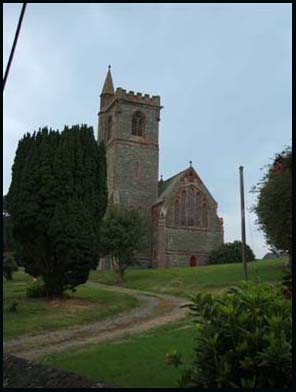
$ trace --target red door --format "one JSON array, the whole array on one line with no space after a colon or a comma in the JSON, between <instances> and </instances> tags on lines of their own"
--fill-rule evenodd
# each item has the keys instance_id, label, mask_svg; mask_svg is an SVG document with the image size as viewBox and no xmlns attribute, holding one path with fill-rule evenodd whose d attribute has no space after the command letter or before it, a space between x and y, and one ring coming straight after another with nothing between
<instances>
[{"instance_id":1,"label":"red door","mask_svg":"<svg viewBox=\"0 0 296 392\"><path fill-rule=\"evenodd\" d=\"M190 266L193 267L197 265L196 257L195 256L191 256L190 259Z\"/></svg>"}]
</instances>

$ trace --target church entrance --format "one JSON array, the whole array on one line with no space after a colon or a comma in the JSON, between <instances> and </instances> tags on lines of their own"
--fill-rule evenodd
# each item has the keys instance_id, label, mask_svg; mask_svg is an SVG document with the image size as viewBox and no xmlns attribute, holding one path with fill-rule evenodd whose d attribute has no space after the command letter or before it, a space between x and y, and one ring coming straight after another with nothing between
<instances>
[{"instance_id":1,"label":"church entrance","mask_svg":"<svg viewBox=\"0 0 296 392\"><path fill-rule=\"evenodd\" d=\"M190 266L193 267L197 265L196 257L192 255L190 258Z\"/></svg>"}]
</instances>

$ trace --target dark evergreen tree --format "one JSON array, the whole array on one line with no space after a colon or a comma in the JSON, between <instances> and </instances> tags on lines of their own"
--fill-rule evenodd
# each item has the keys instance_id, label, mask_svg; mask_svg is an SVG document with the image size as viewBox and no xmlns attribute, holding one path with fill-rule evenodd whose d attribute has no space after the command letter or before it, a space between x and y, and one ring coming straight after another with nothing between
<instances>
[{"instance_id":1,"label":"dark evergreen tree","mask_svg":"<svg viewBox=\"0 0 296 392\"><path fill-rule=\"evenodd\" d=\"M8 196L8 203L14 226L14 236L20 247L21 256L26 271L34 276L42 276L49 296L61 295L65 289L72 288L87 281L90 268L95 267L98 261L99 226L106 208L107 200L105 196L106 190L106 177L100 178L105 173L98 165L106 159L99 155L102 153L94 138L92 127L76 125L70 128L66 126L62 133L44 128L31 136L28 134L20 141L14 163L12 181Z\"/></svg>"}]
</instances>

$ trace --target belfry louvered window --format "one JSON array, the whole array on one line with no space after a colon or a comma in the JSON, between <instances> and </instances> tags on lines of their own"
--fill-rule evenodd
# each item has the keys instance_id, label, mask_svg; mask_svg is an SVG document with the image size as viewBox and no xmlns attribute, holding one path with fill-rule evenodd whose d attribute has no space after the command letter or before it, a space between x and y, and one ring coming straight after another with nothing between
<instances>
[{"instance_id":1,"label":"belfry louvered window","mask_svg":"<svg viewBox=\"0 0 296 392\"><path fill-rule=\"evenodd\" d=\"M145 122L144 115L140 112L138 111L133 115L132 120L132 134L138 136L143 136L144 134L144 130Z\"/></svg>"}]
</instances>

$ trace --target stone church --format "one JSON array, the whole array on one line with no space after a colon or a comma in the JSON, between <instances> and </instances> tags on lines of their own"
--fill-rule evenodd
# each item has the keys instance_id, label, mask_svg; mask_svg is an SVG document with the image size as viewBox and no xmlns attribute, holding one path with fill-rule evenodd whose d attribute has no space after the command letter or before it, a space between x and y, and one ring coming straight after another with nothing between
<instances>
[{"instance_id":1,"label":"stone church","mask_svg":"<svg viewBox=\"0 0 296 392\"><path fill-rule=\"evenodd\" d=\"M148 267L193 266L206 264L210 251L223 243L223 219L217 216L217 203L196 171L191 165L167 180L159 180L159 127L161 106L159 97L132 91L127 92L124 88L114 89L110 67L107 74L100 97L100 104L98 128L98 143L104 140L106 148L108 201L140 210L147 220L149 228L149 241L150 245L139 257L140 263Z\"/></svg>"}]
</instances>

